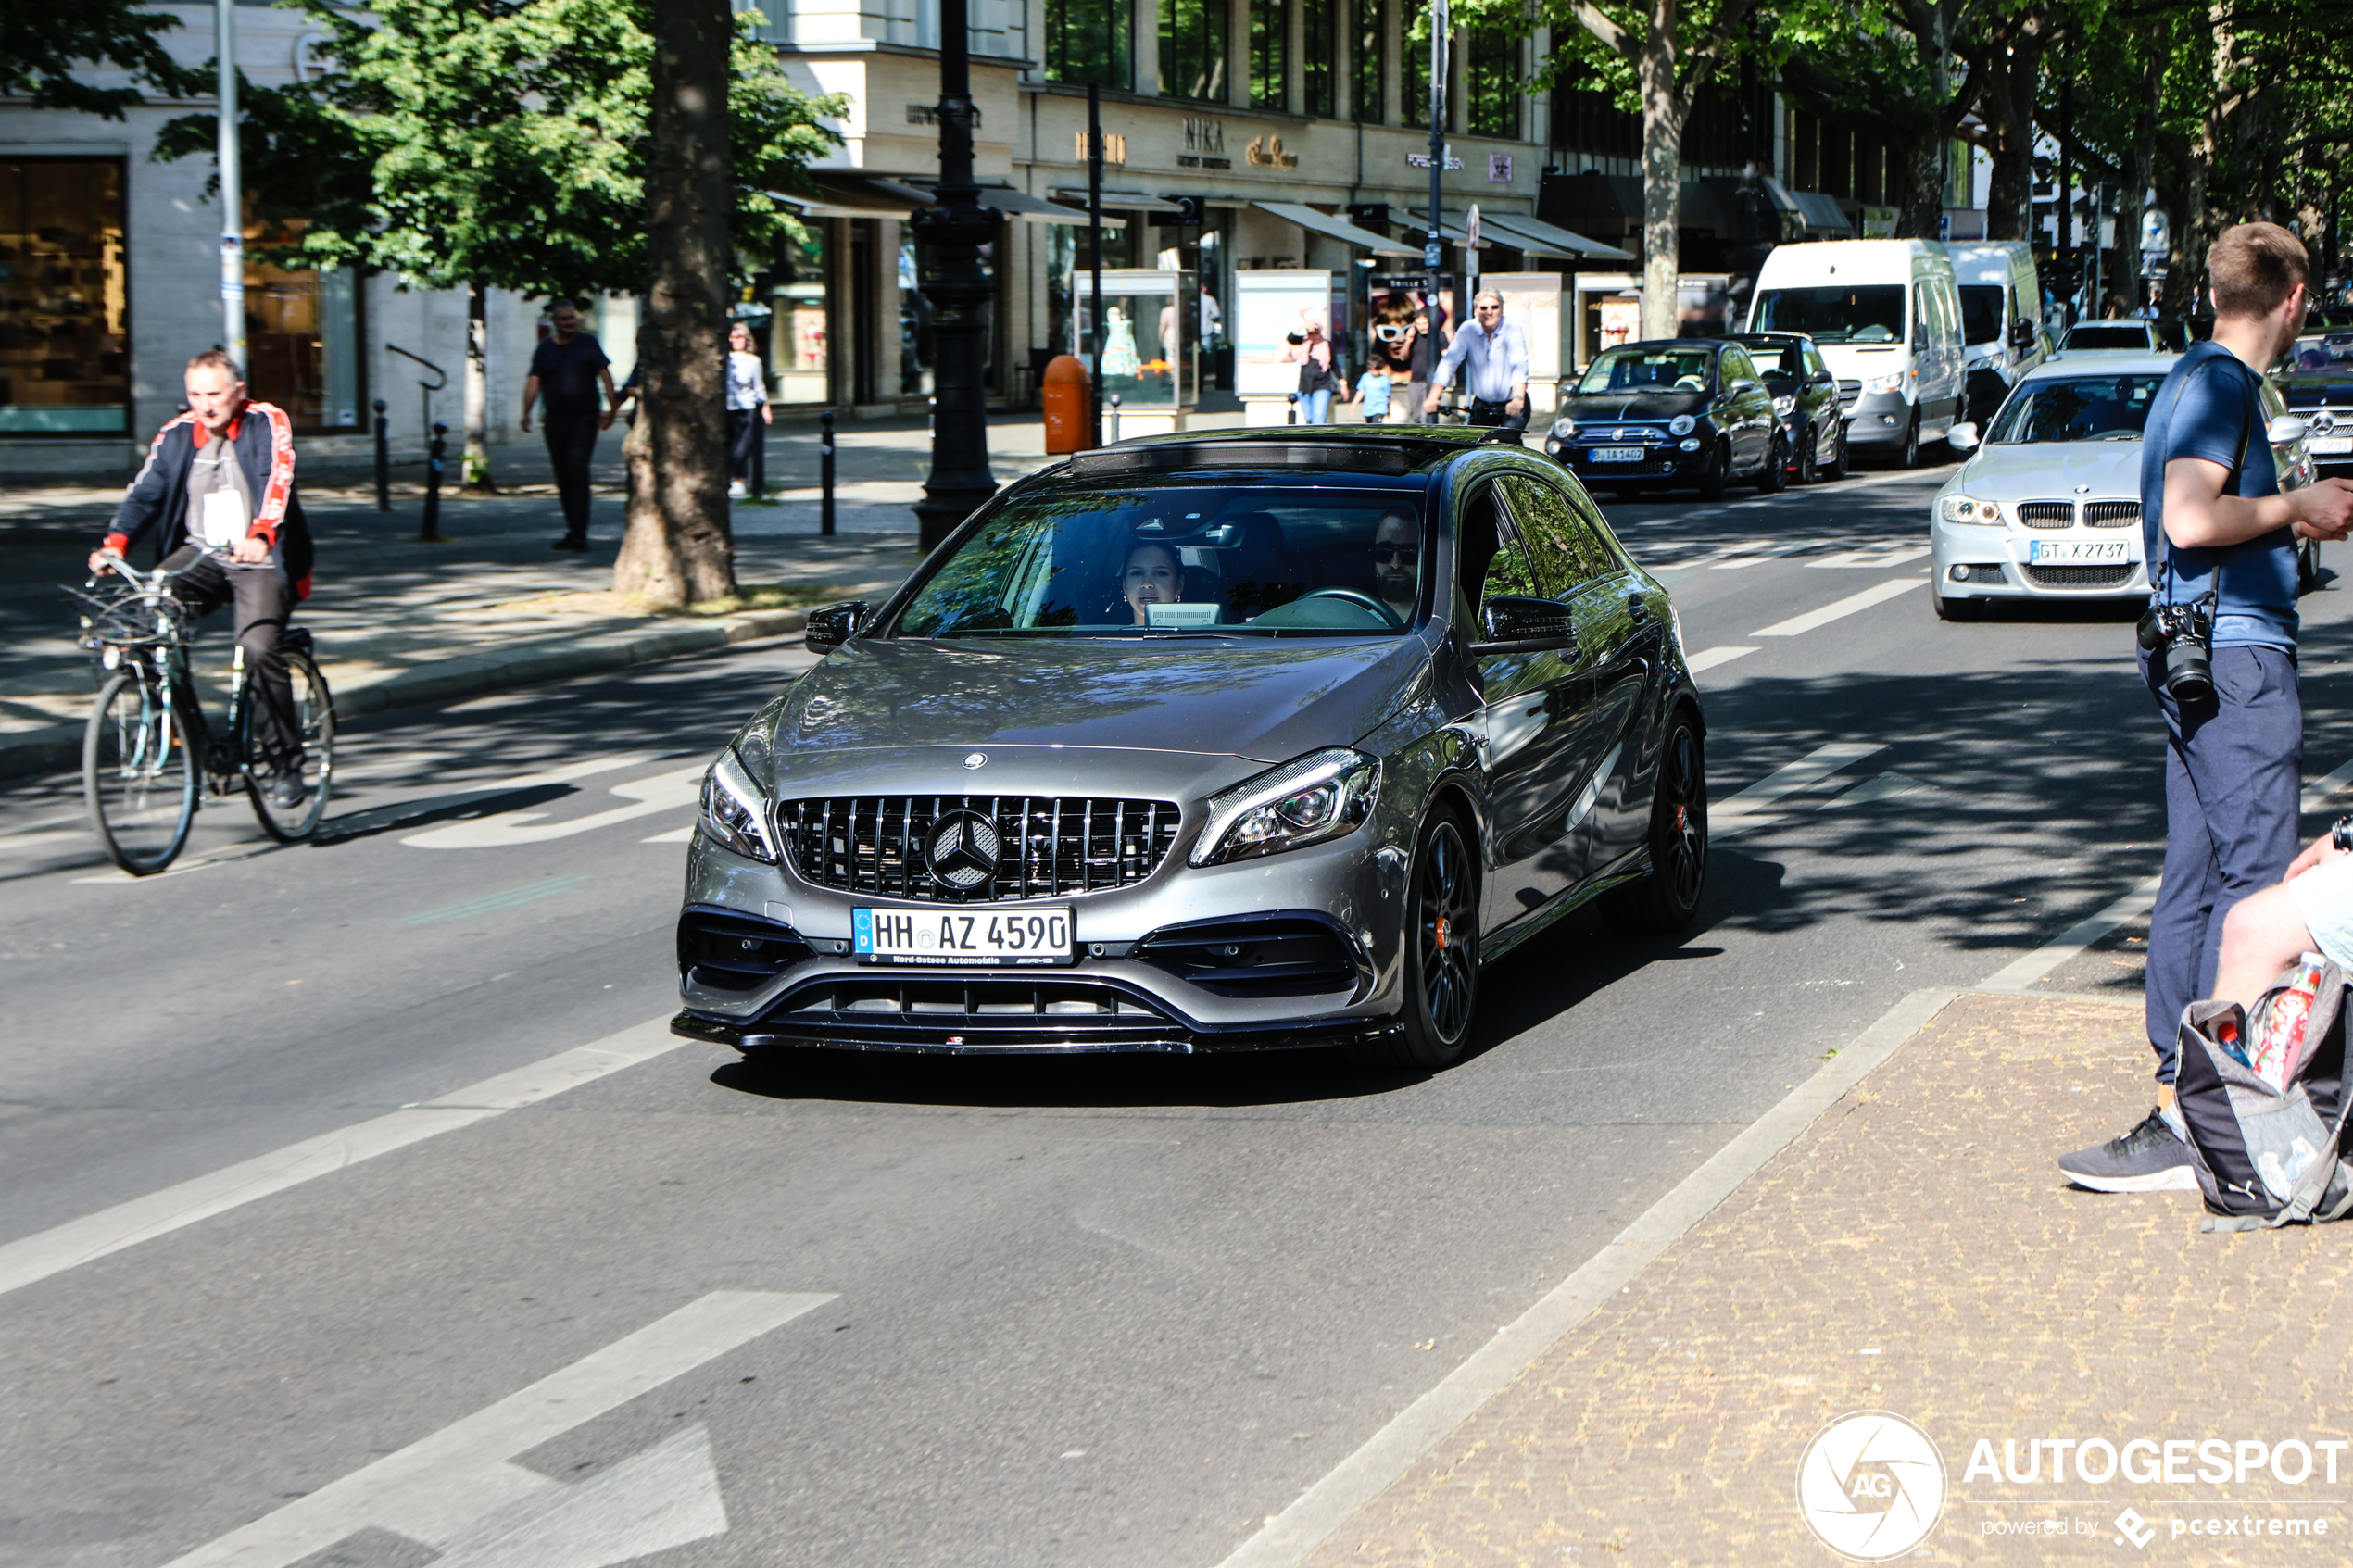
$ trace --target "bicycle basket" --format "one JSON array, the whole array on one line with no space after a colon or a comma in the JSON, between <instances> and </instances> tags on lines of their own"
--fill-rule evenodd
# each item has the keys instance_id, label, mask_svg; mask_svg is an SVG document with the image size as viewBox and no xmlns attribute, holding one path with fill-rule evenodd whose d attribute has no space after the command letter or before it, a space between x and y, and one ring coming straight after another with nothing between
<instances>
[{"instance_id":1,"label":"bicycle basket","mask_svg":"<svg viewBox=\"0 0 2353 1568\"><path fill-rule=\"evenodd\" d=\"M78 645L94 651L107 646L122 646L169 642L171 633L155 602L133 589L124 588L110 592L93 592L66 585L62 591L80 603L82 631Z\"/></svg>"}]
</instances>

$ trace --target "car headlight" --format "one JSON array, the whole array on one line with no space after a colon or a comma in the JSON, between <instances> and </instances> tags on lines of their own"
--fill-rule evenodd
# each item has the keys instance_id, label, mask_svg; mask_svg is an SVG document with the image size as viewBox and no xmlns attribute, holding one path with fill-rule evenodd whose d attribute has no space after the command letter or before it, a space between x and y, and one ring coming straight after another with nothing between
<instances>
[{"instance_id":1,"label":"car headlight","mask_svg":"<svg viewBox=\"0 0 2353 1568\"><path fill-rule=\"evenodd\" d=\"M1668 429L1670 434L1678 436L1688 434L1695 427L1696 421L1695 417L1689 415L1679 415L1670 420Z\"/></svg>"},{"instance_id":2,"label":"car headlight","mask_svg":"<svg viewBox=\"0 0 2353 1568\"><path fill-rule=\"evenodd\" d=\"M773 864L780 859L779 847L765 795L732 746L719 757L706 776L702 789L699 827L716 842L737 854Z\"/></svg>"},{"instance_id":3,"label":"car headlight","mask_svg":"<svg viewBox=\"0 0 2353 1568\"><path fill-rule=\"evenodd\" d=\"M1904 384L1906 378L1906 372L1898 371L1888 374L1866 378L1861 383L1861 391L1866 394L1884 393L1899 390Z\"/></svg>"},{"instance_id":4,"label":"car headlight","mask_svg":"<svg viewBox=\"0 0 2353 1568\"><path fill-rule=\"evenodd\" d=\"M1774 408L1777 416L1787 417L1794 411L1796 401L1793 395L1778 396L1774 400Z\"/></svg>"},{"instance_id":5,"label":"car headlight","mask_svg":"<svg viewBox=\"0 0 2353 1568\"><path fill-rule=\"evenodd\" d=\"M1378 759L1352 748L1335 747L1311 753L1214 796L1208 802L1208 819L1189 858L1193 866L1231 861L1324 842L1353 831L1368 818L1378 794L1380 769Z\"/></svg>"},{"instance_id":6,"label":"car headlight","mask_svg":"<svg viewBox=\"0 0 2353 1568\"><path fill-rule=\"evenodd\" d=\"M1555 421L1551 433L1554 437L1563 442L1574 440L1576 431L1575 421L1568 418L1563 418Z\"/></svg>"},{"instance_id":7,"label":"car headlight","mask_svg":"<svg viewBox=\"0 0 2353 1568\"><path fill-rule=\"evenodd\" d=\"M2003 521L1998 504L1956 494L1943 496L1938 503L1938 518L1944 522L1999 526Z\"/></svg>"}]
</instances>

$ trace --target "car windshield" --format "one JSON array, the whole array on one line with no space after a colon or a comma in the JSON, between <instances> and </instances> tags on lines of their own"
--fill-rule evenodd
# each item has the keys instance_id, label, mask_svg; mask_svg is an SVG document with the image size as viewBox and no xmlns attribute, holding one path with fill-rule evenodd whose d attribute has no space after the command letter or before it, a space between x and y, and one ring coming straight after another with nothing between
<instances>
[{"instance_id":1,"label":"car windshield","mask_svg":"<svg viewBox=\"0 0 2353 1568\"><path fill-rule=\"evenodd\" d=\"M1159 637L1395 636L1415 621L1428 559L1418 493L1407 490L1173 484L1165 487L1038 491L1009 501L930 572L899 618L894 634L902 637Z\"/></svg>"},{"instance_id":2,"label":"car windshield","mask_svg":"<svg viewBox=\"0 0 2353 1568\"><path fill-rule=\"evenodd\" d=\"M2150 347L2150 337L2145 329L2136 323L2092 324L2076 327L2069 332L2065 343L2066 348L2083 350L2145 350Z\"/></svg>"},{"instance_id":3,"label":"car windshield","mask_svg":"<svg viewBox=\"0 0 2353 1568\"><path fill-rule=\"evenodd\" d=\"M1702 347L1629 347L1608 350L1595 358L1577 386L1580 395L1677 390L1705 392L1710 388L1714 350Z\"/></svg>"},{"instance_id":4,"label":"car windshield","mask_svg":"<svg viewBox=\"0 0 2353 1568\"><path fill-rule=\"evenodd\" d=\"M1905 287L1901 284L1842 285L1763 291L1758 297L1752 327L1759 332L1784 332L1806 334L1822 344L1901 344L1905 335Z\"/></svg>"},{"instance_id":5,"label":"car windshield","mask_svg":"<svg viewBox=\"0 0 2353 1568\"><path fill-rule=\"evenodd\" d=\"M1739 340L1747 347L1760 377L1767 386L1777 393L1787 392L1804 381L1806 372L1802 345L1793 339L1743 338Z\"/></svg>"},{"instance_id":6,"label":"car windshield","mask_svg":"<svg viewBox=\"0 0 2353 1568\"><path fill-rule=\"evenodd\" d=\"M2323 334L2300 337L2294 342L2286 357L2285 369L2292 373L2353 375L2353 332L2334 331Z\"/></svg>"},{"instance_id":7,"label":"car windshield","mask_svg":"<svg viewBox=\"0 0 2353 1568\"><path fill-rule=\"evenodd\" d=\"M1957 290L1962 314L1964 342L1972 345L1997 342L2001 338L2005 289L2000 284L1983 285L1960 285Z\"/></svg>"},{"instance_id":8,"label":"car windshield","mask_svg":"<svg viewBox=\"0 0 2353 1568\"><path fill-rule=\"evenodd\" d=\"M2014 392L1998 412L1987 440L1994 444L2031 444L2104 440L2140 440L2152 398L2165 378L2155 373L2030 381Z\"/></svg>"}]
</instances>

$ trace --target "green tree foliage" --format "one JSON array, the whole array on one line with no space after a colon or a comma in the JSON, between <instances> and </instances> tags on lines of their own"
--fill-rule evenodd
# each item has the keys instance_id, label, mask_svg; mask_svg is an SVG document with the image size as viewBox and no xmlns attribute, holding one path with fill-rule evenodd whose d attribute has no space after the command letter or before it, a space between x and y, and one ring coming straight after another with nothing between
<instances>
[{"instance_id":1,"label":"green tree foliage","mask_svg":"<svg viewBox=\"0 0 2353 1568\"><path fill-rule=\"evenodd\" d=\"M163 47L162 35L182 25L178 16L127 0L0 0L0 95L28 98L33 107L66 108L119 119L151 90L176 98L206 88L205 75L179 66ZM76 74L94 64L128 73L131 82L120 87L96 87Z\"/></svg>"}]
</instances>

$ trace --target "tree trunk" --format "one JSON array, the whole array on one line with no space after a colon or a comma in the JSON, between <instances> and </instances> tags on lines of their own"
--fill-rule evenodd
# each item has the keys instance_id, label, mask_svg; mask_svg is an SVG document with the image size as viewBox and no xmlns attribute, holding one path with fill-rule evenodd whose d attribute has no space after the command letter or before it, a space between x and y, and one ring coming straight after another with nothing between
<instances>
[{"instance_id":1,"label":"tree trunk","mask_svg":"<svg viewBox=\"0 0 2353 1568\"><path fill-rule=\"evenodd\" d=\"M724 317L730 258L728 219L733 198L726 111L732 21L728 0L665 0L648 8L653 33L649 150L646 182L650 275L637 342L642 385L638 428L631 433L644 457L631 456L627 529L615 571L616 590L664 604L700 603L736 592L728 511L724 396Z\"/></svg>"},{"instance_id":2,"label":"tree trunk","mask_svg":"<svg viewBox=\"0 0 2353 1568\"><path fill-rule=\"evenodd\" d=\"M1642 99L1643 273L1641 310L1642 336L1646 339L1675 338L1679 323L1680 144L1684 116L1674 75L1678 0L1652 0L1648 31L1636 69Z\"/></svg>"},{"instance_id":3,"label":"tree trunk","mask_svg":"<svg viewBox=\"0 0 2353 1568\"><path fill-rule=\"evenodd\" d=\"M496 486L491 475L487 449L488 401L488 358L487 287L479 281L469 285L467 332L462 400L463 446L461 464L461 488L475 494L496 493Z\"/></svg>"},{"instance_id":4,"label":"tree trunk","mask_svg":"<svg viewBox=\"0 0 2353 1568\"><path fill-rule=\"evenodd\" d=\"M2020 241L2032 239L2032 201L2035 98L2040 81L2044 44L2039 19L2029 19L2006 40L1997 37L1991 45L1991 63L1981 114L1994 132L1987 212L1987 236L1993 240Z\"/></svg>"}]
</instances>

